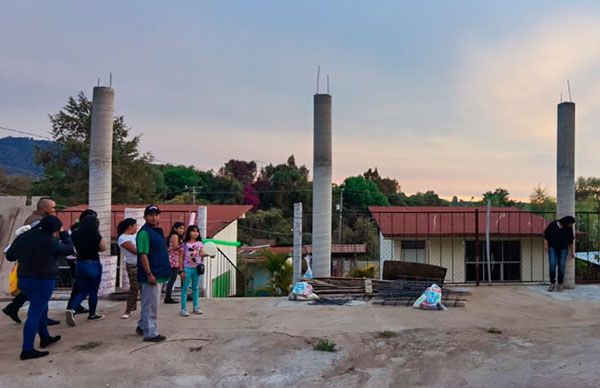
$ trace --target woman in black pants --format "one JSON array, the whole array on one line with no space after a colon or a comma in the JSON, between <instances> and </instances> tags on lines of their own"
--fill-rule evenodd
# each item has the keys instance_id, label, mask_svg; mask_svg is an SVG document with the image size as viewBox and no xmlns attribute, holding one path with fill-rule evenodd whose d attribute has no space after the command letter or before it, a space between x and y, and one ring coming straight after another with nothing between
<instances>
[{"instance_id":1,"label":"woman in black pants","mask_svg":"<svg viewBox=\"0 0 600 388\"><path fill-rule=\"evenodd\" d=\"M69 299L67 305L67 310L74 310L76 314L80 314L87 313L90 311L81 305L81 304L74 309L72 303L76 295L79 293L80 289L77 282L76 259L76 253L75 255L67 256L66 260L69 266L70 274L72 278L72 291ZM77 230L82 219L87 216L92 216L97 218L97 214L94 210L90 209L85 209L80 215L76 223L71 226L70 231L72 233Z\"/></svg>"},{"instance_id":2,"label":"woman in black pants","mask_svg":"<svg viewBox=\"0 0 600 388\"><path fill-rule=\"evenodd\" d=\"M73 242L78 255L77 260L77 281L80 291L73 300L72 305L77 307L87 296L89 305L88 321L96 321L104 319L105 316L96 314L96 310L98 298L98 290L100 285L102 273L102 267L99 257L99 252L107 250L107 246L99 232L99 222L97 218L90 215L83 218L78 229L72 234ZM70 308L66 313L66 318L68 326L75 326L74 311Z\"/></svg>"}]
</instances>

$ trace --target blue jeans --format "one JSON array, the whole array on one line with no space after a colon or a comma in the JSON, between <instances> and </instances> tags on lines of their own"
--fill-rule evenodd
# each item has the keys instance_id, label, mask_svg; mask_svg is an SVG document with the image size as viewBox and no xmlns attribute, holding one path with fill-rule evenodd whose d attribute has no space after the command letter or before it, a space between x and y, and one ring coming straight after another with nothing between
<instances>
[{"instance_id":1,"label":"blue jeans","mask_svg":"<svg viewBox=\"0 0 600 388\"><path fill-rule=\"evenodd\" d=\"M30 302L28 313L28 317L23 328L23 343L22 350L26 351L34 349L34 343L36 332L42 338L50 337L47 326L48 303L52 295L56 283L56 279L24 278L19 278L18 283L19 289L26 295Z\"/></svg>"},{"instance_id":2,"label":"blue jeans","mask_svg":"<svg viewBox=\"0 0 600 388\"><path fill-rule=\"evenodd\" d=\"M96 315L96 311L98 299L98 290L100 285L102 273L102 266L100 262L96 260L78 260L76 268L77 272L77 278L76 280L80 290L71 303L71 308L74 306L79 306L84 299L89 296L88 302L89 306L89 317Z\"/></svg>"},{"instance_id":3,"label":"blue jeans","mask_svg":"<svg viewBox=\"0 0 600 388\"><path fill-rule=\"evenodd\" d=\"M549 256L549 264L550 280L551 284L555 284L556 272L556 268L558 264L558 284L562 285L563 283L565 271L566 262L568 253L568 249L558 249L550 247L548 252Z\"/></svg>"},{"instance_id":4,"label":"blue jeans","mask_svg":"<svg viewBox=\"0 0 600 388\"><path fill-rule=\"evenodd\" d=\"M187 291L191 282L192 292L192 300L194 309L199 309L199 275L195 267L193 268L185 267L185 279L183 282L181 289L181 310L187 310Z\"/></svg>"}]
</instances>

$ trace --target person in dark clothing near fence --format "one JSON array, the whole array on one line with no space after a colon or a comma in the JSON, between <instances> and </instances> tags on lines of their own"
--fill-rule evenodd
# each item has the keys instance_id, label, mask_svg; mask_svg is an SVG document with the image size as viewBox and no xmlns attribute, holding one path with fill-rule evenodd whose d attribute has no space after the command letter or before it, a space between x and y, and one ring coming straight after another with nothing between
<instances>
[{"instance_id":1,"label":"person in dark clothing near fence","mask_svg":"<svg viewBox=\"0 0 600 388\"><path fill-rule=\"evenodd\" d=\"M102 265L100 262L99 252L107 250L107 245L103 239L99 232L99 220L91 214L83 218L77 230L72 233L73 242L77 253L77 282L80 290L73 300L71 306L78 306L87 296L89 305L88 321L98 321L104 319L106 316L96 314L98 298L98 292L102 275ZM75 311L69 308L66 312L66 318L68 326L75 326L76 322L74 318Z\"/></svg>"},{"instance_id":2,"label":"person in dark clothing near fence","mask_svg":"<svg viewBox=\"0 0 600 388\"><path fill-rule=\"evenodd\" d=\"M71 239L68 233L62 229L62 223L57 217L49 215L45 217L34 227L29 231L20 235L13 243L6 253L8 261L18 261L18 285L21 292L25 294L30 302L28 317L24 326L22 351L20 356L21 360L25 360L47 356L49 352L35 350L34 343L36 332L40 337L40 347L45 348L61 339L61 336L50 336L47 325L48 303L51 297L59 275L58 257L74 253ZM60 241L55 237L58 232Z\"/></svg>"},{"instance_id":3,"label":"person in dark clothing near fence","mask_svg":"<svg viewBox=\"0 0 600 388\"><path fill-rule=\"evenodd\" d=\"M54 214L56 209L56 204L54 200L48 197L43 197L38 202L36 206L36 210L32 212L32 214L27 217L23 225L29 225L34 226L41 221L40 220L46 216ZM15 297L2 311L13 320L18 323L21 323L18 312L28 300L25 293L21 292L15 296ZM48 319L47 325L56 325L60 323L60 321L49 318Z\"/></svg>"},{"instance_id":4,"label":"person in dark clothing near fence","mask_svg":"<svg viewBox=\"0 0 600 388\"><path fill-rule=\"evenodd\" d=\"M83 307L81 304L74 309L73 306L73 301L75 297L79 294L80 290L79 284L77 282L76 255L71 256L71 258L67 257L67 262L69 266L69 270L72 278L72 289L70 297L67 304L67 310L74 310L76 315L77 314L89 313L89 310ZM91 209L85 209L80 215L76 223L72 225L70 229L71 233L77 230L82 220L87 216L92 216L97 218L97 212Z\"/></svg>"},{"instance_id":5,"label":"person in dark clothing near fence","mask_svg":"<svg viewBox=\"0 0 600 388\"><path fill-rule=\"evenodd\" d=\"M551 284L548 288L548 292L557 291L563 291L563 285L567 256L574 257L574 239L573 226L575 222L575 218L571 216L566 216L558 220L551 222L546 228L544 232L544 249L548 251L550 279ZM558 279L555 278L558 266ZM555 284L557 279L558 284Z\"/></svg>"}]
</instances>

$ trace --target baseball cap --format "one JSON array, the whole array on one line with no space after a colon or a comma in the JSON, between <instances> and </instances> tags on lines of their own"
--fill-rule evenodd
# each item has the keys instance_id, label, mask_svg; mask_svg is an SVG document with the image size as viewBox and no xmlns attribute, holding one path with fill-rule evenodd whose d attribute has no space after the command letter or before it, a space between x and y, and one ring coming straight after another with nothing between
<instances>
[{"instance_id":1,"label":"baseball cap","mask_svg":"<svg viewBox=\"0 0 600 388\"><path fill-rule=\"evenodd\" d=\"M151 204L145 208L144 215L145 216L149 215L150 214L160 214L161 212L159 208L155 205Z\"/></svg>"}]
</instances>

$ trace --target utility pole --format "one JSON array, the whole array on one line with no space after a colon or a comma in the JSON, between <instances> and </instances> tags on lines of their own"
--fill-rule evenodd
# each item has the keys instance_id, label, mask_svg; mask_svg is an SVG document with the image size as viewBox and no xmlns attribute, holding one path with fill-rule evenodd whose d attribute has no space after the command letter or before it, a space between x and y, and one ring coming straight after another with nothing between
<instances>
[{"instance_id":1,"label":"utility pole","mask_svg":"<svg viewBox=\"0 0 600 388\"><path fill-rule=\"evenodd\" d=\"M185 185L185 189L187 190L191 190L192 192L192 203L195 207L196 202L195 204L196 193L196 189L199 189L203 186L189 186Z\"/></svg>"}]
</instances>

